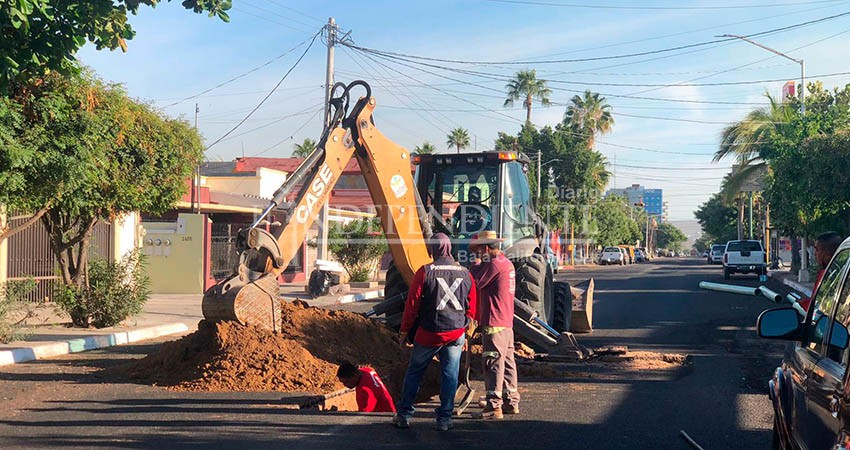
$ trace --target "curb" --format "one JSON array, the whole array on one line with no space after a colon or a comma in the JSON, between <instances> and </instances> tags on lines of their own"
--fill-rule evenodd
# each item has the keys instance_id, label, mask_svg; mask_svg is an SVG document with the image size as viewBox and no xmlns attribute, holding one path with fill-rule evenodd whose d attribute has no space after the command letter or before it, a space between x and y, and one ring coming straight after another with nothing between
<instances>
[{"instance_id":1,"label":"curb","mask_svg":"<svg viewBox=\"0 0 850 450\"><path fill-rule=\"evenodd\" d=\"M347 294L342 296L337 300L336 304L343 304L362 301L375 299L380 298L384 296L384 290L382 289L375 290L352 294Z\"/></svg>"},{"instance_id":2,"label":"curb","mask_svg":"<svg viewBox=\"0 0 850 450\"><path fill-rule=\"evenodd\" d=\"M805 286L795 281L785 278L781 278L781 282L787 286L799 292L804 294L808 297L811 297L812 293L812 289ZM775 279L778 278L774 276L769 271L768 276Z\"/></svg>"},{"instance_id":3,"label":"curb","mask_svg":"<svg viewBox=\"0 0 850 450\"><path fill-rule=\"evenodd\" d=\"M93 335L61 341L41 342L25 347L21 347L5 350L0 350L0 366L10 365L18 363L63 355L112 346L126 344L173 334L189 331L189 327L182 323L173 323L140 328L127 331L101 335Z\"/></svg>"}]
</instances>

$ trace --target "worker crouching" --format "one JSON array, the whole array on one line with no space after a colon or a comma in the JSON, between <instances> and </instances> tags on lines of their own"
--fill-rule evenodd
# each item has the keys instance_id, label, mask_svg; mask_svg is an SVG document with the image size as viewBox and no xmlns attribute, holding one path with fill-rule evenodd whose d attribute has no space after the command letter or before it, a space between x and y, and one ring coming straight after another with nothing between
<instances>
[{"instance_id":1,"label":"worker crouching","mask_svg":"<svg viewBox=\"0 0 850 450\"><path fill-rule=\"evenodd\" d=\"M437 233L428 241L428 250L434 261L418 269L409 290L400 331L399 342L404 346L409 333L414 333L413 350L403 385L402 397L393 420L396 427L407 428L415 410L413 403L418 392L423 375L435 354L439 358L441 370L440 405L436 410L438 431L446 431L452 427L452 419L461 356L465 343L465 331L470 319L475 316L477 303L475 283L468 270L455 262L451 255L451 242L445 234Z\"/></svg>"}]
</instances>

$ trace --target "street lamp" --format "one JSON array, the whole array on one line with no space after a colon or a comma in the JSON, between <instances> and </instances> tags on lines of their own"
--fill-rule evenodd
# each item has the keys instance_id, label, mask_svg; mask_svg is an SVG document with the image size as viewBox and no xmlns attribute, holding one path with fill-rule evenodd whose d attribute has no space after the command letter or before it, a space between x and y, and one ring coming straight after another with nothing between
<instances>
[{"instance_id":1,"label":"street lamp","mask_svg":"<svg viewBox=\"0 0 850 450\"><path fill-rule=\"evenodd\" d=\"M735 38L742 40L771 52L777 55L797 63L801 65L801 86L799 95L801 103L801 115L804 115L806 110L805 97L805 64L803 59L797 59L781 52L751 40L744 36L731 34L725 34L717 37ZM804 282L809 281L807 266L808 264L807 239L803 236L802 241L801 267L798 276L798 282ZM750 220L750 228L751 226L750 236L752 239L752 217ZM750 214L752 214L752 203L750 204ZM752 202L752 192L749 199Z\"/></svg>"},{"instance_id":2,"label":"street lamp","mask_svg":"<svg viewBox=\"0 0 850 450\"><path fill-rule=\"evenodd\" d=\"M716 37L734 38L739 39L764 49L777 55L801 65L801 74L800 78L801 82L801 86L799 95L801 102L801 113L804 114L806 106L805 103L805 64L803 59L797 59L774 49L756 42L744 36L732 34L724 34Z\"/></svg>"},{"instance_id":3,"label":"street lamp","mask_svg":"<svg viewBox=\"0 0 850 450\"><path fill-rule=\"evenodd\" d=\"M537 177L537 196L538 204L541 194L541 179L542 167L555 162L562 161L556 158L541 164L541 154L542 153L538 152L537 159L538 164Z\"/></svg>"}]
</instances>

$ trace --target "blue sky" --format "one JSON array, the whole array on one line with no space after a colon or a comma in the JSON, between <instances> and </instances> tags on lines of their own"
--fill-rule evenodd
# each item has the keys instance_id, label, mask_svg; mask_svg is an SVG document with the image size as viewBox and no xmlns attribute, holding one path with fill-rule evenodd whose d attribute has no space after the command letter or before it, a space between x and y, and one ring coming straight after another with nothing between
<instances>
[{"instance_id":1,"label":"blue sky","mask_svg":"<svg viewBox=\"0 0 850 450\"><path fill-rule=\"evenodd\" d=\"M710 41L725 33L747 35L850 11L850 1L798 0L726 0L701 2L586 0L494 1L490 0L337 2L331 1L234 0L230 24L187 12L176 1L145 9L129 20L138 33L127 53L99 51L88 45L77 56L105 79L125 84L131 95L159 106L167 115L193 120L195 101L199 104L199 129L209 145L243 118L275 85L306 48L306 42L332 15L356 45L373 49L449 60L529 63L470 65L430 62L436 68L398 60L371 59L353 49L336 48L337 81L368 80L377 99L376 122L386 135L409 149L428 140L444 152L447 131L459 125L468 129L478 150L491 149L498 130L514 134L526 116L520 102L513 108L503 108L504 78L521 69L536 69L540 78L551 80L553 106L534 106L532 119L537 126L554 125L562 118L564 106L576 92L588 89L604 94L612 106L616 122L613 132L599 138L597 148L607 156L615 176L610 187L625 187L634 183L664 190L672 221L692 219L693 210L713 193L732 162L710 163L721 129L764 101L765 91L779 96L783 81L717 86L696 86L692 84L799 79L799 65L738 40L646 56L579 62L544 63L539 61L602 57L643 52ZM238 156L289 156L294 143L320 135L326 48L319 40L264 106L230 136L206 151L209 160L229 160ZM850 15L758 38L759 42L805 60L807 76L850 71ZM295 47L289 54L250 74L199 97L180 102L265 63ZM844 86L850 75L822 78L825 87ZM462 75L457 69L478 72Z\"/></svg>"}]
</instances>

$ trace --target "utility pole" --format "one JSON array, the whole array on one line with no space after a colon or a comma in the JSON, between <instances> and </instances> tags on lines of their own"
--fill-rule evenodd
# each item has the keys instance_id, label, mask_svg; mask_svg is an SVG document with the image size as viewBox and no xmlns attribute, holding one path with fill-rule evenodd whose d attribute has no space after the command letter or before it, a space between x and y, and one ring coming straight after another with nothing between
<instances>
[{"instance_id":1,"label":"utility pole","mask_svg":"<svg viewBox=\"0 0 850 450\"><path fill-rule=\"evenodd\" d=\"M334 47L336 42L338 29L334 18L330 17L324 29L327 47L326 81L325 88L325 113L323 119L325 130L331 126L332 112L330 102L334 82ZM327 244L328 236L329 197L320 210L318 219L317 250L317 259L328 259L328 248Z\"/></svg>"},{"instance_id":2,"label":"utility pole","mask_svg":"<svg viewBox=\"0 0 850 450\"><path fill-rule=\"evenodd\" d=\"M754 194L753 192L749 192L749 238L750 240L754 239L753 214L753 200Z\"/></svg>"},{"instance_id":3,"label":"utility pole","mask_svg":"<svg viewBox=\"0 0 850 450\"><path fill-rule=\"evenodd\" d=\"M200 188L201 181L200 168L200 162L196 169L193 179L193 190L192 195L193 199L192 204L194 214L195 213L200 214L201 207ZM196 132L198 128L198 123L199 107L198 103L195 103L194 120L194 128Z\"/></svg>"},{"instance_id":4,"label":"utility pole","mask_svg":"<svg viewBox=\"0 0 850 450\"><path fill-rule=\"evenodd\" d=\"M541 172L542 166L541 164L542 152L538 150L537 155L537 197L536 195L537 201L537 205L539 208L540 202L541 188L540 183L541 185Z\"/></svg>"}]
</instances>

